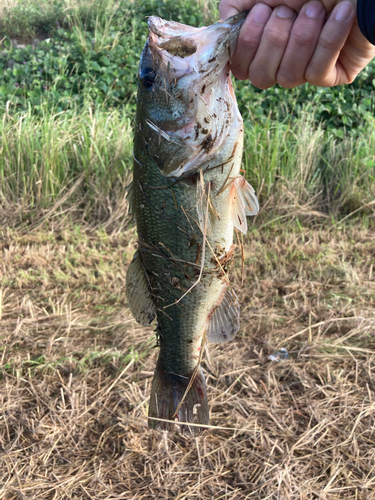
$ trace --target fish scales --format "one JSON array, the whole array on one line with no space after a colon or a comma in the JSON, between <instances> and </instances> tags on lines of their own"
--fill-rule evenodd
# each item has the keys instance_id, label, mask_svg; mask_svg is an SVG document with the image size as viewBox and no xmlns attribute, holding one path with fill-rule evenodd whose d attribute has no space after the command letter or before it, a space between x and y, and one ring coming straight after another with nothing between
<instances>
[{"instance_id":1,"label":"fish scales","mask_svg":"<svg viewBox=\"0 0 375 500\"><path fill-rule=\"evenodd\" d=\"M187 424L209 424L205 381L199 363L204 340L225 342L233 338L239 327L239 303L228 279L227 268L231 258L234 226L246 233L246 216L257 214L258 204L253 188L239 175L242 152L243 126L229 76L229 57L244 17L240 15L206 28L194 28L153 17L149 19L149 37L142 55L138 76L139 82L134 144L134 161L133 178L128 197L131 210L135 217L138 233L138 249L127 272L127 297L134 316L144 326L157 319L156 330L160 351L151 390L149 413L151 428L171 429L174 425L163 420L183 422L182 429L185 433L195 435L202 429Z\"/></svg>"}]
</instances>

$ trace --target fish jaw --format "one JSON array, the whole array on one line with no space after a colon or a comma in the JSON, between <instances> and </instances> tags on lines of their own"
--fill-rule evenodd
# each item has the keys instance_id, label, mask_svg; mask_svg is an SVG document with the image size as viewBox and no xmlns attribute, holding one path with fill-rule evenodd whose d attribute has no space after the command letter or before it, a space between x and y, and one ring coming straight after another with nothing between
<instances>
[{"instance_id":1,"label":"fish jaw","mask_svg":"<svg viewBox=\"0 0 375 500\"><path fill-rule=\"evenodd\" d=\"M190 86L193 79L201 80L203 74L206 79L206 85L211 83L223 69L234 51L238 34L247 14L241 13L225 21L220 21L208 27L195 28L166 20L153 16L149 17L149 33L150 49L156 53L162 67L161 76L180 79L186 77L189 81Z\"/></svg>"},{"instance_id":2,"label":"fish jaw","mask_svg":"<svg viewBox=\"0 0 375 500\"><path fill-rule=\"evenodd\" d=\"M139 88L138 103L142 103L139 119L146 128L147 144L154 156L157 165L165 176L175 178L183 178L194 174L202 164L212 159L227 137L238 131L242 123L232 86L229 68L230 55L234 50L238 33L245 15L240 14L225 21L221 21L207 28L194 28L153 17L149 18L149 37L141 58L139 73Z\"/></svg>"}]
</instances>

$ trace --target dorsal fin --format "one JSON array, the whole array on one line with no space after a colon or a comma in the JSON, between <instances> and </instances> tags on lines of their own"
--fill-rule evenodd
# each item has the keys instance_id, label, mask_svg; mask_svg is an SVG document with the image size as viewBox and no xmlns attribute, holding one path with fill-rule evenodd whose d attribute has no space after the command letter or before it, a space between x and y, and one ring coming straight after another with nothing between
<instances>
[{"instance_id":1,"label":"dorsal fin","mask_svg":"<svg viewBox=\"0 0 375 500\"><path fill-rule=\"evenodd\" d=\"M230 190L231 217L234 227L246 234L247 230L247 223L246 216L255 215L259 212L259 204L253 188L246 180L243 176L237 176L233 181Z\"/></svg>"},{"instance_id":2,"label":"dorsal fin","mask_svg":"<svg viewBox=\"0 0 375 500\"><path fill-rule=\"evenodd\" d=\"M150 292L147 278L141 262L139 248L135 253L127 271L126 280L126 294L131 312L136 320L138 322L143 326L148 326L154 319L156 315L156 306L153 300Z\"/></svg>"},{"instance_id":3,"label":"dorsal fin","mask_svg":"<svg viewBox=\"0 0 375 500\"><path fill-rule=\"evenodd\" d=\"M209 341L215 343L225 343L231 341L235 336L239 329L240 308L238 299L234 291L226 285L215 306L210 313L207 319L206 326L206 336Z\"/></svg>"}]
</instances>

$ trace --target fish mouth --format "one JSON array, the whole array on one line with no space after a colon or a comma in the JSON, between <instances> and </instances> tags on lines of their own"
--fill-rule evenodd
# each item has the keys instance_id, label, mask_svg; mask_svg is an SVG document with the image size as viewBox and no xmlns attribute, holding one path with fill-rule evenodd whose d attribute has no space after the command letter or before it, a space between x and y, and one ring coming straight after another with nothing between
<instances>
[{"instance_id":1,"label":"fish mouth","mask_svg":"<svg viewBox=\"0 0 375 500\"><path fill-rule=\"evenodd\" d=\"M155 17L149 17L149 37L142 55L139 72L140 90L147 99L148 128L152 131L151 135L158 144L158 166L166 176L176 178L185 178L191 175L205 163L212 160L222 145L237 134L242 123L232 86L229 67L230 56L234 52L238 34L247 13L241 13L224 21L220 21L208 27L196 28ZM165 156L161 159L163 148L159 147L163 138L168 142L165 149Z\"/></svg>"},{"instance_id":2,"label":"fish mouth","mask_svg":"<svg viewBox=\"0 0 375 500\"><path fill-rule=\"evenodd\" d=\"M245 12L236 15L224 21L219 21L208 27L195 28L180 23L164 20L158 17L152 16L148 19L149 33L149 47L160 64L159 74L169 79L179 79L184 76L200 78L208 74L212 74L212 79L221 72L234 52L237 39L239 32L247 13Z\"/></svg>"}]
</instances>

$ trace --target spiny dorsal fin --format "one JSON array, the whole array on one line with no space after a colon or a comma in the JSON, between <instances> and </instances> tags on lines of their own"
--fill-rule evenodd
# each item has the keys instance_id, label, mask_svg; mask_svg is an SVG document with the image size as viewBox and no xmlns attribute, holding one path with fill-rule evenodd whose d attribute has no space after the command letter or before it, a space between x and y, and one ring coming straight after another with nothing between
<instances>
[{"instance_id":1,"label":"spiny dorsal fin","mask_svg":"<svg viewBox=\"0 0 375 500\"><path fill-rule=\"evenodd\" d=\"M246 234L247 230L247 223L246 216L255 215L259 212L259 204L253 188L246 180L243 176L237 176L233 181L230 190L231 217L234 227Z\"/></svg>"},{"instance_id":2,"label":"spiny dorsal fin","mask_svg":"<svg viewBox=\"0 0 375 500\"><path fill-rule=\"evenodd\" d=\"M126 293L130 309L135 319L143 326L148 326L154 319L156 315L156 306L151 296L147 279L144 269L141 262L140 252L137 250L134 255L127 272L126 279Z\"/></svg>"},{"instance_id":3,"label":"spiny dorsal fin","mask_svg":"<svg viewBox=\"0 0 375 500\"><path fill-rule=\"evenodd\" d=\"M239 329L240 324L239 320L240 316L240 308L238 299L234 291L230 287L225 287L217 303L207 318L206 327L206 336L209 341L215 343L225 343L231 341L235 336Z\"/></svg>"}]
</instances>

